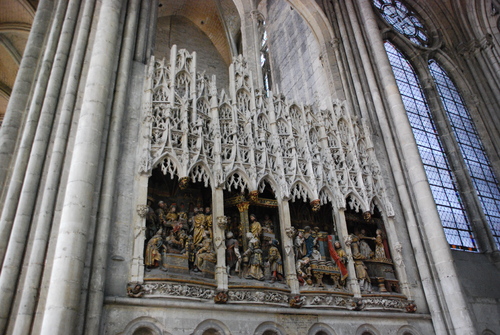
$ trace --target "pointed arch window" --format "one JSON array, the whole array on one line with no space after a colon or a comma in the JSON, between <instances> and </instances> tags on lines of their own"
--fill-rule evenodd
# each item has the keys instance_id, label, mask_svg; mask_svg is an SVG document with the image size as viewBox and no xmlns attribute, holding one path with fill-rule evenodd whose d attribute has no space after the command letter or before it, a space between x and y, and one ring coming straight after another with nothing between
<instances>
[{"instance_id":1,"label":"pointed arch window","mask_svg":"<svg viewBox=\"0 0 500 335\"><path fill-rule=\"evenodd\" d=\"M385 42L385 46L407 113L432 192L448 242L454 248L473 251L477 250L477 245L456 184L455 178L451 169L436 128L433 118L417 76L410 63L400 51L390 42Z\"/></svg>"},{"instance_id":2,"label":"pointed arch window","mask_svg":"<svg viewBox=\"0 0 500 335\"><path fill-rule=\"evenodd\" d=\"M483 210L486 220L490 226L493 237L498 248L500 248L500 187L475 125L463 99L460 93L446 72L434 59L429 62L429 69L434 81L442 103L454 134Z\"/></svg>"}]
</instances>

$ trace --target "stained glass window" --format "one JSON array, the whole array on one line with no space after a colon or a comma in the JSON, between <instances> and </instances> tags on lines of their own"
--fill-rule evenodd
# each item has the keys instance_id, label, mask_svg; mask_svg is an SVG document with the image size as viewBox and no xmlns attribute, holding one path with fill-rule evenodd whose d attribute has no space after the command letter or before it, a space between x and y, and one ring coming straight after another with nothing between
<instances>
[{"instance_id":1,"label":"stained glass window","mask_svg":"<svg viewBox=\"0 0 500 335\"><path fill-rule=\"evenodd\" d=\"M474 251L478 249L454 178L434 123L430 110L416 74L404 55L389 42L385 42L385 47L402 97L418 148L434 198L448 242L453 248Z\"/></svg>"},{"instance_id":2,"label":"stained glass window","mask_svg":"<svg viewBox=\"0 0 500 335\"><path fill-rule=\"evenodd\" d=\"M423 46L427 46L430 42L423 24L415 12L398 0L373 0L373 4L379 11L382 16L389 24L393 26L396 31L405 36L414 43Z\"/></svg>"},{"instance_id":3,"label":"stained glass window","mask_svg":"<svg viewBox=\"0 0 500 335\"><path fill-rule=\"evenodd\" d=\"M429 68L435 82L436 86L464 160L472 180L483 209L486 218L490 226L493 236L498 247L500 248L500 189L498 181L494 173L489 159L486 154L474 123L466 106L457 88L442 67L436 61L431 60L429 64Z\"/></svg>"}]
</instances>

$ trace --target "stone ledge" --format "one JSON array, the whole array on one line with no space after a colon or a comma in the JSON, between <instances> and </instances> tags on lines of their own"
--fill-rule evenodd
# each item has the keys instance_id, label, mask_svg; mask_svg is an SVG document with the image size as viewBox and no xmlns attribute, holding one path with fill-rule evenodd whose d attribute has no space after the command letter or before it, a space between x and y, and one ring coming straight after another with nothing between
<instances>
[{"instance_id":1,"label":"stone ledge","mask_svg":"<svg viewBox=\"0 0 500 335\"><path fill-rule=\"evenodd\" d=\"M431 320L431 314L408 313L396 312L356 311L342 310L324 309L324 305L317 309L314 308L300 309L275 307L237 304L216 304L212 301L205 304L201 304L197 301L183 301L176 299L153 299L141 298L143 299L113 296L109 296L105 298L105 305L132 306L167 308L175 308L192 309L209 312L218 311L260 313L268 313L304 315L312 315L310 314L325 316L351 317L376 318L396 319L411 320Z\"/></svg>"}]
</instances>

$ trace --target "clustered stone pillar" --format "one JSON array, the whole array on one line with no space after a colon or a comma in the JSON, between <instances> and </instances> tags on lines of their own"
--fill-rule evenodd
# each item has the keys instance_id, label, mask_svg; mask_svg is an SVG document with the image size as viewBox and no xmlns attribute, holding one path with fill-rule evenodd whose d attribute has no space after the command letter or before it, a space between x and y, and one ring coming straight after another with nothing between
<instances>
[{"instance_id":1,"label":"clustered stone pillar","mask_svg":"<svg viewBox=\"0 0 500 335\"><path fill-rule=\"evenodd\" d=\"M111 122L107 145L103 184L100 196L99 212L92 264L92 271L90 280L89 297L85 327L85 334L98 334L104 298L104 279L106 275L108 247L113 211L113 206L115 194L116 176L119 164L121 133L124 116L126 109L127 90L129 82L135 44L140 0L130 0L128 5L123 40L116 82L115 95L111 112Z\"/></svg>"},{"instance_id":2,"label":"clustered stone pillar","mask_svg":"<svg viewBox=\"0 0 500 335\"><path fill-rule=\"evenodd\" d=\"M37 133L37 128L41 117L41 113L45 95L54 92L47 92L47 85L51 77L51 72L57 47L59 40L66 9L66 3L60 1L55 9L55 13L48 36L41 62L42 62L39 70L38 82L33 91L31 100L27 106L27 112L24 128L20 137L19 146L13 159L11 168L12 174L8 183L5 188L5 193L0 221L2 228L0 231L0 256L4 257L16 212L18 208L19 200L34 140ZM40 155L44 157L46 153L33 151L34 155ZM34 185L30 192L35 194L36 185Z\"/></svg>"},{"instance_id":3,"label":"clustered stone pillar","mask_svg":"<svg viewBox=\"0 0 500 335\"><path fill-rule=\"evenodd\" d=\"M82 108L79 119L62 212L53 265L50 277L50 284L47 295L46 308L41 328L41 334L68 334L73 333L77 318L77 312L80 306L80 293L92 212L92 205L95 192L102 138L104 131L107 111L113 86L112 82L116 66L114 60L110 55L119 48L120 36L120 21L125 3L120 0L103 0L100 11L96 34L89 65L88 75L83 97Z\"/></svg>"},{"instance_id":4,"label":"clustered stone pillar","mask_svg":"<svg viewBox=\"0 0 500 335\"><path fill-rule=\"evenodd\" d=\"M425 247L430 258L431 268L439 283L440 299L445 300L448 307L448 320L452 323L447 326L458 333L469 334L476 333L465 301L462 294L455 294L461 289L450 250L440 220L420 157L399 91L384 47L380 31L378 27L371 3L367 0L357 0L361 17L374 60L375 68L379 69L379 74L382 86L388 102L388 112L395 125L394 132L401 147L401 151L408 171L407 175L410 183L415 193L415 199L421 220L421 228L418 233L424 236Z\"/></svg>"},{"instance_id":5,"label":"clustered stone pillar","mask_svg":"<svg viewBox=\"0 0 500 335\"><path fill-rule=\"evenodd\" d=\"M40 1L20 66L4 119L0 128L0 187L3 187L9 174L9 170L16 144L16 139L21 129L21 125L29 100L33 84L40 75L37 70L38 62L46 47L46 38L51 32L52 15L57 0L46 0ZM4 208L4 194L0 198L0 209Z\"/></svg>"}]
</instances>

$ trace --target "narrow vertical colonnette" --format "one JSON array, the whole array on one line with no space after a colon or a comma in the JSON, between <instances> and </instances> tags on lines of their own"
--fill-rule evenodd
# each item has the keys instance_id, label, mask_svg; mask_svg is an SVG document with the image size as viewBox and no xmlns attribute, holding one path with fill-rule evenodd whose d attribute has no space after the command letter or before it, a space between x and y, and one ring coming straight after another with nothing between
<instances>
[{"instance_id":1,"label":"narrow vertical colonnette","mask_svg":"<svg viewBox=\"0 0 500 335\"><path fill-rule=\"evenodd\" d=\"M0 128L0 189L2 189L7 178L12 157L14 153L22 121L25 114L25 109L29 102L29 98L33 88L38 71L39 59L43 53L43 49L48 31L52 21L52 17L56 0L43 0L39 3L26 46L21 62L3 122ZM0 199L0 210L4 207L3 195Z\"/></svg>"},{"instance_id":2,"label":"narrow vertical colonnette","mask_svg":"<svg viewBox=\"0 0 500 335\"><path fill-rule=\"evenodd\" d=\"M351 289L353 293L355 298L361 298L361 289L358 282L352 254L352 250L349 243L347 241L345 250L348 260L347 264L348 274L348 284ZM338 224L337 228L338 230L339 238L345 241L349 235L347 228L347 224L345 216L345 208L338 208L338 212L333 214L335 214L335 220Z\"/></svg>"},{"instance_id":3,"label":"narrow vertical colonnette","mask_svg":"<svg viewBox=\"0 0 500 335\"><path fill-rule=\"evenodd\" d=\"M283 246L282 250L286 250L283 256L284 263L285 277L286 281L290 288L292 294L300 294L300 287L297 277L295 260L293 252L286 252L288 250L293 250L293 239L286 233L287 229L290 229L291 217L288 199L282 194L283 189L278 187L279 193L275 195L278 200L279 221L280 229L282 233L282 242ZM276 167L278 170L280 175L284 176L285 174L283 167L283 158L281 152L281 148L279 145L279 132L276 119L275 102L275 97L270 90L267 102L268 113L271 136L272 136L271 141L277 152L276 159Z\"/></svg>"},{"instance_id":4,"label":"narrow vertical colonnette","mask_svg":"<svg viewBox=\"0 0 500 335\"><path fill-rule=\"evenodd\" d=\"M111 124L108 139L104 172L104 176L99 205L99 212L92 264L92 271L90 280L89 299L85 327L85 334L98 334L104 297L104 289L106 274L108 247L113 211L113 203L116 184L116 176L118 168L122 127L126 106L127 93L133 57L137 27L140 0L130 0L126 20L121 52L114 98L111 115Z\"/></svg>"},{"instance_id":5,"label":"narrow vertical colonnette","mask_svg":"<svg viewBox=\"0 0 500 335\"><path fill-rule=\"evenodd\" d=\"M338 2L345 2L342 0L340 1L336 0L334 3L334 10L337 15L337 21L339 28L342 42L341 44L344 49L347 71L350 75L353 87L351 99L356 100L357 104L353 102L354 107L353 111L359 110L361 117L368 119L367 103L363 94L363 84L362 86L360 71L358 70L359 66L356 61L356 57L353 50L350 33L347 26L348 24L342 14L341 4Z\"/></svg>"},{"instance_id":6,"label":"narrow vertical colonnette","mask_svg":"<svg viewBox=\"0 0 500 335\"><path fill-rule=\"evenodd\" d=\"M69 172L57 241L47 297L46 308L41 327L41 334L71 334L74 330L77 319L87 243L89 231L94 193L96 185L96 178L102 138L108 103L112 94L112 81L115 67L113 54L118 48L120 41L120 21L121 13L124 2L120 0L103 0L99 15L95 40L92 50L87 81L85 87L81 112L76 133L74 149Z\"/></svg>"},{"instance_id":7,"label":"narrow vertical colonnette","mask_svg":"<svg viewBox=\"0 0 500 335\"><path fill-rule=\"evenodd\" d=\"M42 103L47 89L47 83L49 79L59 38L66 9L67 1L59 1L52 22L48 38L40 65L40 71L30 104L24 122L24 128L21 135L19 144L11 171L12 175L6 188L2 211L0 218L0 225L2 228L0 231L0 261L4 258L15 215L28 162L40 115Z\"/></svg>"},{"instance_id":8,"label":"narrow vertical colonnette","mask_svg":"<svg viewBox=\"0 0 500 335\"><path fill-rule=\"evenodd\" d=\"M22 187L16 210L0 276L0 307L0 333L4 331L6 325L18 280L29 231L42 171L45 159L58 99L59 97L75 27L80 5L79 1L73 1L66 12L57 44L57 49L53 56L53 63L43 101L31 151L22 183ZM10 221L10 217L3 218Z\"/></svg>"},{"instance_id":9,"label":"narrow vertical colonnette","mask_svg":"<svg viewBox=\"0 0 500 335\"><path fill-rule=\"evenodd\" d=\"M223 189L214 184L212 188L213 210L212 210L214 218L213 223L213 230L214 238L213 243L217 258L216 269L216 276L217 290L222 291L226 291L228 288L228 274L226 268L226 261L225 228L226 219L224 216L224 196ZM223 223L219 221L223 219Z\"/></svg>"},{"instance_id":10,"label":"narrow vertical colonnette","mask_svg":"<svg viewBox=\"0 0 500 335\"><path fill-rule=\"evenodd\" d=\"M222 175L223 170L222 165L221 133L219 119L219 105L216 87L216 76L212 75L212 83L213 87L210 90L210 112L211 124L213 128L214 156L214 162L215 170L213 174L212 184L212 210L214 218L213 228L217 259L216 268L216 275L217 289L220 291L227 291L228 287L228 274L226 267L226 256L225 231L227 219L224 215L224 195L222 186L224 182Z\"/></svg>"},{"instance_id":11,"label":"narrow vertical colonnette","mask_svg":"<svg viewBox=\"0 0 500 335\"><path fill-rule=\"evenodd\" d=\"M450 249L448 245L420 157L399 91L384 47L382 39L371 4L368 0L358 0L361 18L364 24L368 42L373 52L373 56L376 67L379 71L380 79L387 98L390 116L393 120L395 126L393 130L396 137L401 146L401 153L406 164L408 180L414 190L416 206L421 218L421 232L424 237L424 241L431 264L434 268L445 305L445 309L451 323L448 330L460 334L474 334L475 331L467 305L460 286Z\"/></svg>"},{"instance_id":12,"label":"narrow vertical colonnette","mask_svg":"<svg viewBox=\"0 0 500 335\"><path fill-rule=\"evenodd\" d=\"M74 54L69 71L68 81L62 102L60 115L56 130L54 144L52 148L46 181L40 206L43 210L36 218L33 224L35 231L30 255L25 258L28 263L19 305L16 316L9 321L14 324L12 334L28 334L33 320L44 264L44 259L46 252L58 190L70 127L83 65L94 10L95 0L86 0L83 4L81 19L74 47Z\"/></svg>"},{"instance_id":13,"label":"narrow vertical colonnette","mask_svg":"<svg viewBox=\"0 0 500 335\"><path fill-rule=\"evenodd\" d=\"M403 206L403 212L410 236L411 243L414 247L415 258L419 271L421 277L421 281L429 303L429 308L434 317L436 330L440 331L444 330L443 317L439 309L435 288L432 282L432 276L426 261L425 252L415 220L415 215L412 209L409 195L406 187L401 165L393 138L391 135L389 123L385 114L382 98L380 93L374 71L371 65L372 61L365 44L361 28L353 3L349 0L346 5L350 20L368 84L378 122L382 130L381 134L386 145L390 164L392 168L393 174ZM387 228L390 232L389 236L397 236L394 219L388 218ZM404 283L407 283L405 270L401 268L397 268L400 280ZM410 299L412 294L405 284L403 287L404 292ZM394 238L390 240L392 250L396 250Z\"/></svg>"}]
</instances>

